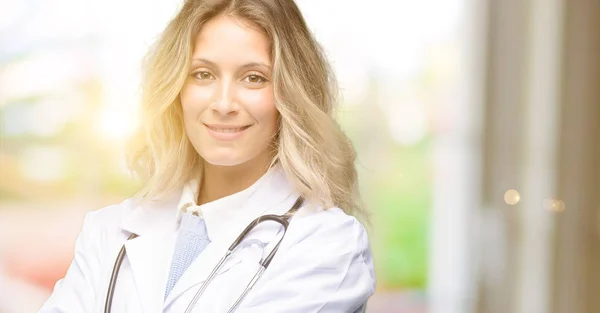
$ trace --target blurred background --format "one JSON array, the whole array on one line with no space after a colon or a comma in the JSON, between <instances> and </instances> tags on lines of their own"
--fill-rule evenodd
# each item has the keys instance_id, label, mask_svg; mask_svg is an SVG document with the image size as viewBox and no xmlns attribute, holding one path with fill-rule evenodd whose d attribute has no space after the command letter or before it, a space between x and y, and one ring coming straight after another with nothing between
<instances>
[{"instance_id":1,"label":"blurred background","mask_svg":"<svg viewBox=\"0 0 600 313\"><path fill-rule=\"evenodd\" d=\"M600 194L600 108L600 0L370 0L297 0L311 29L325 49L337 73L343 93L339 120L357 148L363 194L372 214L369 228L379 285L369 304L368 313L600 313ZM0 8L0 313L36 312L73 258L73 246L85 213L128 198L139 187L124 167L123 142L135 125L140 60L149 45L181 5L180 0L2 0Z\"/></svg>"}]
</instances>

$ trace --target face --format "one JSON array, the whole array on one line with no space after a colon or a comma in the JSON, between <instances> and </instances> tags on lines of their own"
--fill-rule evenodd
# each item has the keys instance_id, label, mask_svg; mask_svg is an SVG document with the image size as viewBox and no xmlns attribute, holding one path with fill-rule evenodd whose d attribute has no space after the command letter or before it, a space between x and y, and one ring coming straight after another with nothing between
<instances>
[{"instance_id":1,"label":"face","mask_svg":"<svg viewBox=\"0 0 600 313\"><path fill-rule=\"evenodd\" d=\"M239 165L257 159L263 159L271 153L270 145L277 131L278 112L275 106L271 74L270 41L261 31L238 19L221 15L206 23L196 37L190 73L180 94L186 132L189 139L200 156L207 162L213 165L228 166Z\"/></svg>"}]
</instances>

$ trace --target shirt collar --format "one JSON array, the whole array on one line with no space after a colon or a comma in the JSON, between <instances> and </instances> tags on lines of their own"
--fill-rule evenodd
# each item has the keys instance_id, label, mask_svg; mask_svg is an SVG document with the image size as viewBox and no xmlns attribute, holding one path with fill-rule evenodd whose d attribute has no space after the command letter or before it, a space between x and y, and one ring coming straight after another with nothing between
<instances>
[{"instance_id":1,"label":"shirt collar","mask_svg":"<svg viewBox=\"0 0 600 313\"><path fill-rule=\"evenodd\" d=\"M199 184L199 179L193 179L184 184L179 202L177 206L176 215L176 220L179 221L182 215L189 212L194 212L205 219L209 236L222 226L223 224L232 219L250 197L251 198L259 187L264 184L280 170L276 166L269 169L265 174L249 187L241 191L205 204L199 205L197 203Z\"/></svg>"},{"instance_id":2,"label":"shirt collar","mask_svg":"<svg viewBox=\"0 0 600 313\"><path fill-rule=\"evenodd\" d=\"M202 205L199 210L205 219L209 238L212 240L230 226L231 221L238 220L248 220L248 222L257 217L268 212L275 214L285 213L277 211L287 209L287 204L281 208L278 206L289 201L293 202L299 195L283 170L279 165L275 165L253 185L245 190L221 199ZM185 186L164 199L142 203L131 199L122 204L125 209L121 210L120 227L124 230L141 236L164 231L174 231L178 229L181 213L181 208L189 203L196 205L197 182L189 181Z\"/></svg>"},{"instance_id":3,"label":"shirt collar","mask_svg":"<svg viewBox=\"0 0 600 313\"><path fill-rule=\"evenodd\" d=\"M189 208L193 208L197 206L196 200L198 196L199 179L192 179L184 184L182 191L181 197L177 206L176 217L179 218L181 214L186 213Z\"/></svg>"}]
</instances>

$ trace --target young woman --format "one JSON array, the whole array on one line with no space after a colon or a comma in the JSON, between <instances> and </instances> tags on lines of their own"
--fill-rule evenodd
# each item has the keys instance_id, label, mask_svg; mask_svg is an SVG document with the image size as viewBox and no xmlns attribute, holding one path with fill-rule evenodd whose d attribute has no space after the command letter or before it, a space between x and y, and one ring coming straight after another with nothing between
<instances>
[{"instance_id":1,"label":"young woman","mask_svg":"<svg viewBox=\"0 0 600 313\"><path fill-rule=\"evenodd\" d=\"M323 53L311 35L294 0L187 0L178 14L170 23L148 56L142 86L142 126L129 147L130 164L147 182L139 195L118 204L88 213L76 243L75 257L64 278L57 283L52 294L40 311L74 313L97 312L235 312L243 313L286 312L362 312L375 287L373 264L366 230L351 214L360 213L354 148L333 119L336 87Z\"/></svg>"}]
</instances>

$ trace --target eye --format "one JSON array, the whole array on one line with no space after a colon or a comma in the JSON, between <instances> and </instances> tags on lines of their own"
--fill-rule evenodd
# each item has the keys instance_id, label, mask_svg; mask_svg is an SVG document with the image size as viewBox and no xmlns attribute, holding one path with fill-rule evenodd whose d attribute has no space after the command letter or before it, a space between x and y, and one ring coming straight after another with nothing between
<instances>
[{"instance_id":1,"label":"eye","mask_svg":"<svg viewBox=\"0 0 600 313\"><path fill-rule=\"evenodd\" d=\"M213 80L214 78L214 77L210 72L204 71L197 71L192 74L194 77L200 80L209 80L207 79Z\"/></svg>"},{"instance_id":2,"label":"eye","mask_svg":"<svg viewBox=\"0 0 600 313\"><path fill-rule=\"evenodd\" d=\"M264 77L258 74L251 74L247 76L246 76L244 80L245 81L254 84L258 84L266 82L267 79Z\"/></svg>"}]
</instances>

